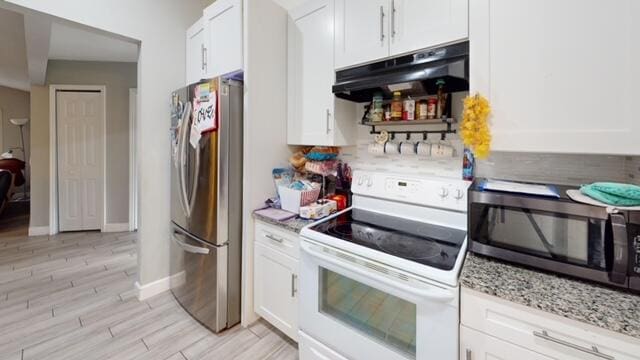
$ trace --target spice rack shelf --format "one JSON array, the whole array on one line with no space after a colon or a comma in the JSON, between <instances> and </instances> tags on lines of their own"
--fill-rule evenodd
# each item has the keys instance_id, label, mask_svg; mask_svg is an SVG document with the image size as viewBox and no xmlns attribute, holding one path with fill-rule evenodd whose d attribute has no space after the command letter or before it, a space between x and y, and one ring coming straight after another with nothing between
<instances>
[{"instance_id":1,"label":"spice rack shelf","mask_svg":"<svg viewBox=\"0 0 640 360\"><path fill-rule=\"evenodd\" d=\"M395 139L396 135L400 134L404 134L409 141L411 134L422 134L425 141L429 134L440 134L442 140L446 140L446 135L457 133L457 130L452 128L452 125L458 122L453 118L447 118L445 119L413 120L408 121L406 120L393 121L371 122L367 121L360 124L371 127L370 134L378 134L381 132L376 127L381 126L385 127L390 126L405 126L428 125L446 125L446 130L390 130L386 131L390 134L391 139Z\"/></svg>"}]
</instances>

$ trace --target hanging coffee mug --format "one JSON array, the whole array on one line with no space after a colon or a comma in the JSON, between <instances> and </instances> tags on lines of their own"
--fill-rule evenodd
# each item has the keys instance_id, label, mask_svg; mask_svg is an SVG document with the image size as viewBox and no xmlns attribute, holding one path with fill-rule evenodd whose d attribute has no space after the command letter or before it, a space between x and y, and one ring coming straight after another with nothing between
<instances>
[{"instance_id":1,"label":"hanging coffee mug","mask_svg":"<svg viewBox=\"0 0 640 360\"><path fill-rule=\"evenodd\" d=\"M416 153L416 145L414 142L408 141L403 141L400 145L400 153L403 155L415 155Z\"/></svg>"},{"instance_id":2,"label":"hanging coffee mug","mask_svg":"<svg viewBox=\"0 0 640 360\"><path fill-rule=\"evenodd\" d=\"M395 155L400 154L400 144L394 141L387 141L384 148L385 150L385 154L391 155Z\"/></svg>"},{"instance_id":3,"label":"hanging coffee mug","mask_svg":"<svg viewBox=\"0 0 640 360\"><path fill-rule=\"evenodd\" d=\"M440 142L432 145L431 156L437 158L449 158L454 156L454 147L449 144L447 144L443 142Z\"/></svg>"},{"instance_id":4,"label":"hanging coffee mug","mask_svg":"<svg viewBox=\"0 0 640 360\"><path fill-rule=\"evenodd\" d=\"M385 151L385 143L381 143L373 142L375 143L370 143L367 150L369 154L378 155L384 155Z\"/></svg>"},{"instance_id":5,"label":"hanging coffee mug","mask_svg":"<svg viewBox=\"0 0 640 360\"><path fill-rule=\"evenodd\" d=\"M431 156L432 148L433 144L431 142L427 141L422 141L417 144L416 149L416 153L420 156L426 157L430 157Z\"/></svg>"}]
</instances>

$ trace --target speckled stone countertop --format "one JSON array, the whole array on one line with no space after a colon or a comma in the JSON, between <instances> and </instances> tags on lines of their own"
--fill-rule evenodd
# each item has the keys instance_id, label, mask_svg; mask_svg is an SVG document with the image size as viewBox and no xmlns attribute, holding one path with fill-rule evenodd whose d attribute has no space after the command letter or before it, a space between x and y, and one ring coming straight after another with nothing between
<instances>
[{"instance_id":1,"label":"speckled stone countertop","mask_svg":"<svg viewBox=\"0 0 640 360\"><path fill-rule=\"evenodd\" d=\"M297 233L300 233L303 227L314 222L313 220L306 220L298 217L294 218L284 221L277 221L263 216L259 214L253 213L254 219L276 226L284 229L290 231Z\"/></svg>"},{"instance_id":2,"label":"speckled stone countertop","mask_svg":"<svg viewBox=\"0 0 640 360\"><path fill-rule=\"evenodd\" d=\"M460 282L463 287L547 312L633 337L640 338L640 296L590 283L562 277L548 273L528 269L481 256L469 253L465 262L461 275Z\"/></svg>"}]
</instances>

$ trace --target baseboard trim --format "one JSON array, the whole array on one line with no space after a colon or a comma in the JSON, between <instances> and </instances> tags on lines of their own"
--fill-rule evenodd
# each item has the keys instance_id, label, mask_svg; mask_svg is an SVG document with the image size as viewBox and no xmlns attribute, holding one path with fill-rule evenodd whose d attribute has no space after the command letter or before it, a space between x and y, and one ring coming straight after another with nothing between
<instances>
[{"instance_id":1,"label":"baseboard trim","mask_svg":"<svg viewBox=\"0 0 640 360\"><path fill-rule=\"evenodd\" d=\"M31 225L28 230L28 236L38 236L49 235L50 230L49 226L35 226L31 227Z\"/></svg>"},{"instance_id":2,"label":"baseboard trim","mask_svg":"<svg viewBox=\"0 0 640 360\"><path fill-rule=\"evenodd\" d=\"M142 285L138 282L135 283L135 288L137 293L137 297L139 301L143 301L150 298L170 290L172 282L179 281L179 277L183 274L180 273L175 275L166 277L144 285Z\"/></svg>"},{"instance_id":3,"label":"baseboard trim","mask_svg":"<svg viewBox=\"0 0 640 360\"><path fill-rule=\"evenodd\" d=\"M106 223L104 227L103 232L125 232L129 231L129 223Z\"/></svg>"}]
</instances>

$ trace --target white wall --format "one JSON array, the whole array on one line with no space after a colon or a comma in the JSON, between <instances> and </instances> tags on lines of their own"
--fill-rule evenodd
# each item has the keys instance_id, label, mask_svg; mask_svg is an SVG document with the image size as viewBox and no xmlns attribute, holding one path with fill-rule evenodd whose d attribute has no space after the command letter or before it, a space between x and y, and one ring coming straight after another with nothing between
<instances>
[{"instance_id":1,"label":"white wall","mask_svg":"<svg viewBox=\"0 0 640 360\"><path fill-rule=\"evenodd\" d=\"M139 99L138 134L137 142L141 156L139 165L140 173L140 228L138 281L143 285L165 277L169 275L169 160L169 99L171 91L180 87L185 83L185 32L188 26L201 16L202 4L201 0L91 0L62 0L50 1L28 0L7 0L7 2L141 41L141 47L138 68Z\"/></svg>"}]
</instances>

